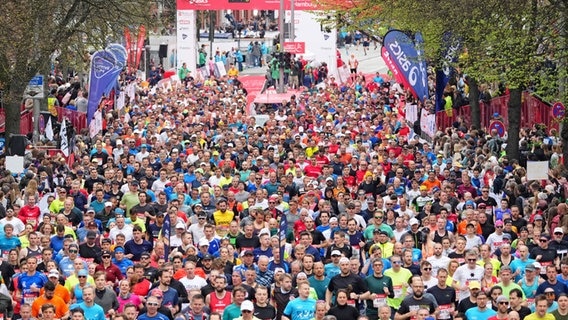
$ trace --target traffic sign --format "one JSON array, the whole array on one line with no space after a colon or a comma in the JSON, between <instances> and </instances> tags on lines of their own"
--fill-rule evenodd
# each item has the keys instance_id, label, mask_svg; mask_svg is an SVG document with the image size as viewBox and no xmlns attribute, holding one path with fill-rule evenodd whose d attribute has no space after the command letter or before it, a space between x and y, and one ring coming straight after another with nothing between
<instances>
[{"instance_id":1,"label":"traffic sign","mask_svg":"<svg viewBox=\"0 0 568 320\"><path fill-rule=\"evenodd\" d=\"M24 99L41 99L45 98L44 89L44 76L42 75L35 75L29 82L24 92Z\"/></svg>"},{"instance_id":2,"label":"traffic sign","mask_svg":"<svg viewBox=\"0 0 568 320\"><path fill-rule=\"evenodd\" d=\"M489 127L489 131L492 132L490 131L496 130L500 137L504 137L505 133L505 126L503 122L499 120L495 120L493 121L492 121Z\"/></svg>"},{"instance_id":3,"label":"traffic sign","mask_svg":"<svg viewBox=\"0 0 568 320\"><path fill-rule=\"evenodd\" d=\"M561 102L557 102L553 105L552 109L552 113L554 117L559 119L564 117L566 112L566 110L564 106Z\"/></svg>"}]
</instances>

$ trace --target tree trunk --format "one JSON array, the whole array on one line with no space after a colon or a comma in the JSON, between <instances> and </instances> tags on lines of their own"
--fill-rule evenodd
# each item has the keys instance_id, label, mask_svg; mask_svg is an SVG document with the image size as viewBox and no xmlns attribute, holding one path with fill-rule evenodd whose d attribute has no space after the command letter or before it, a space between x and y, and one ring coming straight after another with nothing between
<instances>
[{"instance_id":1,"label":"tree trunk","mask_svg":"<svg viewBox=\"0 0 568 320\"><path fill-rule=\"evenodd\" d=\"M506 153L509 159L519 159L519 137L521 114L522 92L522 88L510 88L510 97L508 105L508 131L507 129L508 137L507 144Z\"/></svg>"},{"instance_id":2,"label":"tree trunk","mask_svg":"<svg viewBox=\"0 0 568 320\"><path fill-rule=\"evenodd\" d=\"M469 100L471 116L471 126L476 129L481 128L481 113L479 99L480 94L478 85L476 80L468 76L469 92Z\"/></svg>"},{"instance_id":3,"label":"tree trunk","mask_svg":"<svg viewBox=\"0 0 568 320\"><path fill-rule=\"evenodd\" d=\"M10 139L13 134L20 134L20 127L21 113L20 111L22 99L22 95L24 91L25 85L19 85L13 82L10 87L10 89L6 91L5 110L6 119L5 128L5 135L6 141L5 145L8 146L10 145Z\"/></svg>"}]
</instances>

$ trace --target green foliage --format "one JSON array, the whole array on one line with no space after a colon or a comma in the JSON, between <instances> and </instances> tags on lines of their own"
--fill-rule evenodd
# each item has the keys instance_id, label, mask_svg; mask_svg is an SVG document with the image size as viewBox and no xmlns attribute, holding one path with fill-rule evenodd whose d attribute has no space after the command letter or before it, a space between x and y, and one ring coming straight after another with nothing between
<instances>
[{"instance_id":1,"label":"green foliage","mask_svg":"<svg viewBox=\"0 0 568 320\"><path fill-rule=\"evenodd\" d=\"M56 58L64 66L86 71L89 61L89 53L105 47L109 42L120 41L124 27L145 24L152 28L151 10L152 0L11 0L2 2L2 10L0 14L0 82L0 89L4 90L6 102L10 107L6 109L6 132L11 133L19 133L19 111L17 107L22 96L24 88L31 77L37 74L47 74Z\"/></svg>"}]
</instances>

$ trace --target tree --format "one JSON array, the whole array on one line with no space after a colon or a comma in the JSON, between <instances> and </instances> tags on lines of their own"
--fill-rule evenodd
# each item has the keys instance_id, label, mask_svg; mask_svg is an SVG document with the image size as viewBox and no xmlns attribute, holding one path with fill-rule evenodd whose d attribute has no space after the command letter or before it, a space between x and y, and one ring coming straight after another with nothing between
<instances>
[{"instance_id":1,"label":"tree","mask_svg":"<svg viewBox=\"0 0 568 320\"><path fill-rule=\"evenodd\" d=\"M57 0L15 0L3 2L0 18L0 87L4 92L6 120L6 136L8 145L9 135L20 132L20 106L24 90L29 80L37 74L47 75L55 61L56 52L58 61L68 67L86 71L89 63L88 53L104 48L110 42L122 42L120 35L125 26L138 25L143 23L152 25L151 13L148 9L151 5L151 0L74 0L69 1Z\"/></svg>"},{"instance_id":2,"label":"tree","mask_svg":"<svg viewBox=\"0 0 568 320\"><path fill-rule=\"evenodd\" d=\"M475 79L474 84L484 82L497 82L504 83L511 94L508 111L509 129L506 154L511 158L518 158L518 151L521 98L522 91L529 88L537 92L548 91L550 96L558 96L558 89L550 90L552 84L557 82L559 75L564 74L556 69L546 72L543 67L553 55L555 61L564 61L566 56L566 39L565 24L566 0L549 1L523 0L518 1L482 0L473 3L469 0L444 1L426 0L410 0L406 1L384 0L380 2L373 0L359 0L354 6L362 8L370 8L379 4L381 9L368 12L363 18L378 21L377 25L391 26L402 30L421 31L425 39L425 54L431 66L440 66L440 52L442 35L448 30L459 37L467 51L457 63L470 79ZM333 0L320 0L328 9L335 8L338 17L348 17L331 22L351 21L351 25L357 26L358 17L350 13L356 10L344 10L340 7L333 7ZM474 88L474 94L479 91Z\"/></svg>"}]
</instances>

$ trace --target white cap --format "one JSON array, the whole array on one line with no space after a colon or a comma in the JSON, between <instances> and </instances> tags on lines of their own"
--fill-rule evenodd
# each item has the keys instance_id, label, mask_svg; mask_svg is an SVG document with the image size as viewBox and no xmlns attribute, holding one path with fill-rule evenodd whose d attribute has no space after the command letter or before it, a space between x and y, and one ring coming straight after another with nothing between
<instances>
[{"instance_id":1,"label":"white cap","mask_svg":"<svg viewBox=\"0 0 568 320\"><path fill-rule=\"evenodd\" d=\"M112 207L113 203L112 205L112 202L108 201L104 203L104 206L107 207Z\"/></svg>"},{"instance_id":2,"label":"white cap","mask_svg":"<svg viewBox=\"0 0 568 320\"><path fill-rule=\"evenodd\" d=\"M122 145L123 144L122 140L118 139L116 141L116 145Z\"/></svg>"},{"instance_id":3,"label":"white cap","mask_svg":"<svg viewBox=\"0 0 568 320\"><path fill-rule=\"evenodd\" d=\"M553 233L560 233L564 234L564 231L562 227L556 227L555 229L554 227Z\"/></svg>"},{"instance_id":4,"label":"white cap","mask_svg":"<svg viewBox=\"0 0 568 320\"><path fill-rule=\"evenodd\" d=\"M182 222L178 222L175 227L177 228L175 229L184 229L186 228L184 223Z\"/></svg>"},{"instance_id":5,"label":"white cap","mask_svg":"<svg viewBox=\"0 0 568 320\"><path fill-rule=\"evenodd\" d=\"M534 262L533 263L534 267L540 269L542 269L542 265L537 261L536 261Z\"/></svg>"},{"instance_id":6,"label":"white cap","mask_svg":"<svg viewBox=\"0 0 568 320\"><path fill-rule=\"evenodd\" d=\"M411 226L415 224L419 224L419 221L415 218L413 218L409 220L409 225Z\"/></svg>"},{"instance_id":7,"label":"white cap","mask_svg":"<svg viewBox=\"0 0 568 320\"><path fill-rule=\"evenodd\" d=\"M209 241L205 238L201 238L198 243L199 246L206 246L204 245L208 246L210 245Z\"/></svg>"},{"instance_id":8,"label":"white cap","mask_svg":"<svg viewBox=\"0 0 568 320\"><path fill-rule=\"evenodd\" d=\"M241 311L254 311L254 306L252 302L248 300L246 300L242 302L241 307Z\"/></svg>"},{"instance_id":9,"label":"white cap","mask_svg":"<svg viewBox=\"0 0 568 320\"><path fill-rule=\"evenodd\" d=\"M350 262L349 258L345 257L342 257L339 261L340 264L344 263L348 263Z\"/></svg>"},{"instance_id":10,"label":"white cap","mask_svg":"<svg viewBox=\"0 0 568 320\"><path fill-rule=\"evenodd\" d=\"M332 256L336 255L341 256L341 252L338 250L334 250L331 252L331 256Z\"/></svg>"}]
</instances>

